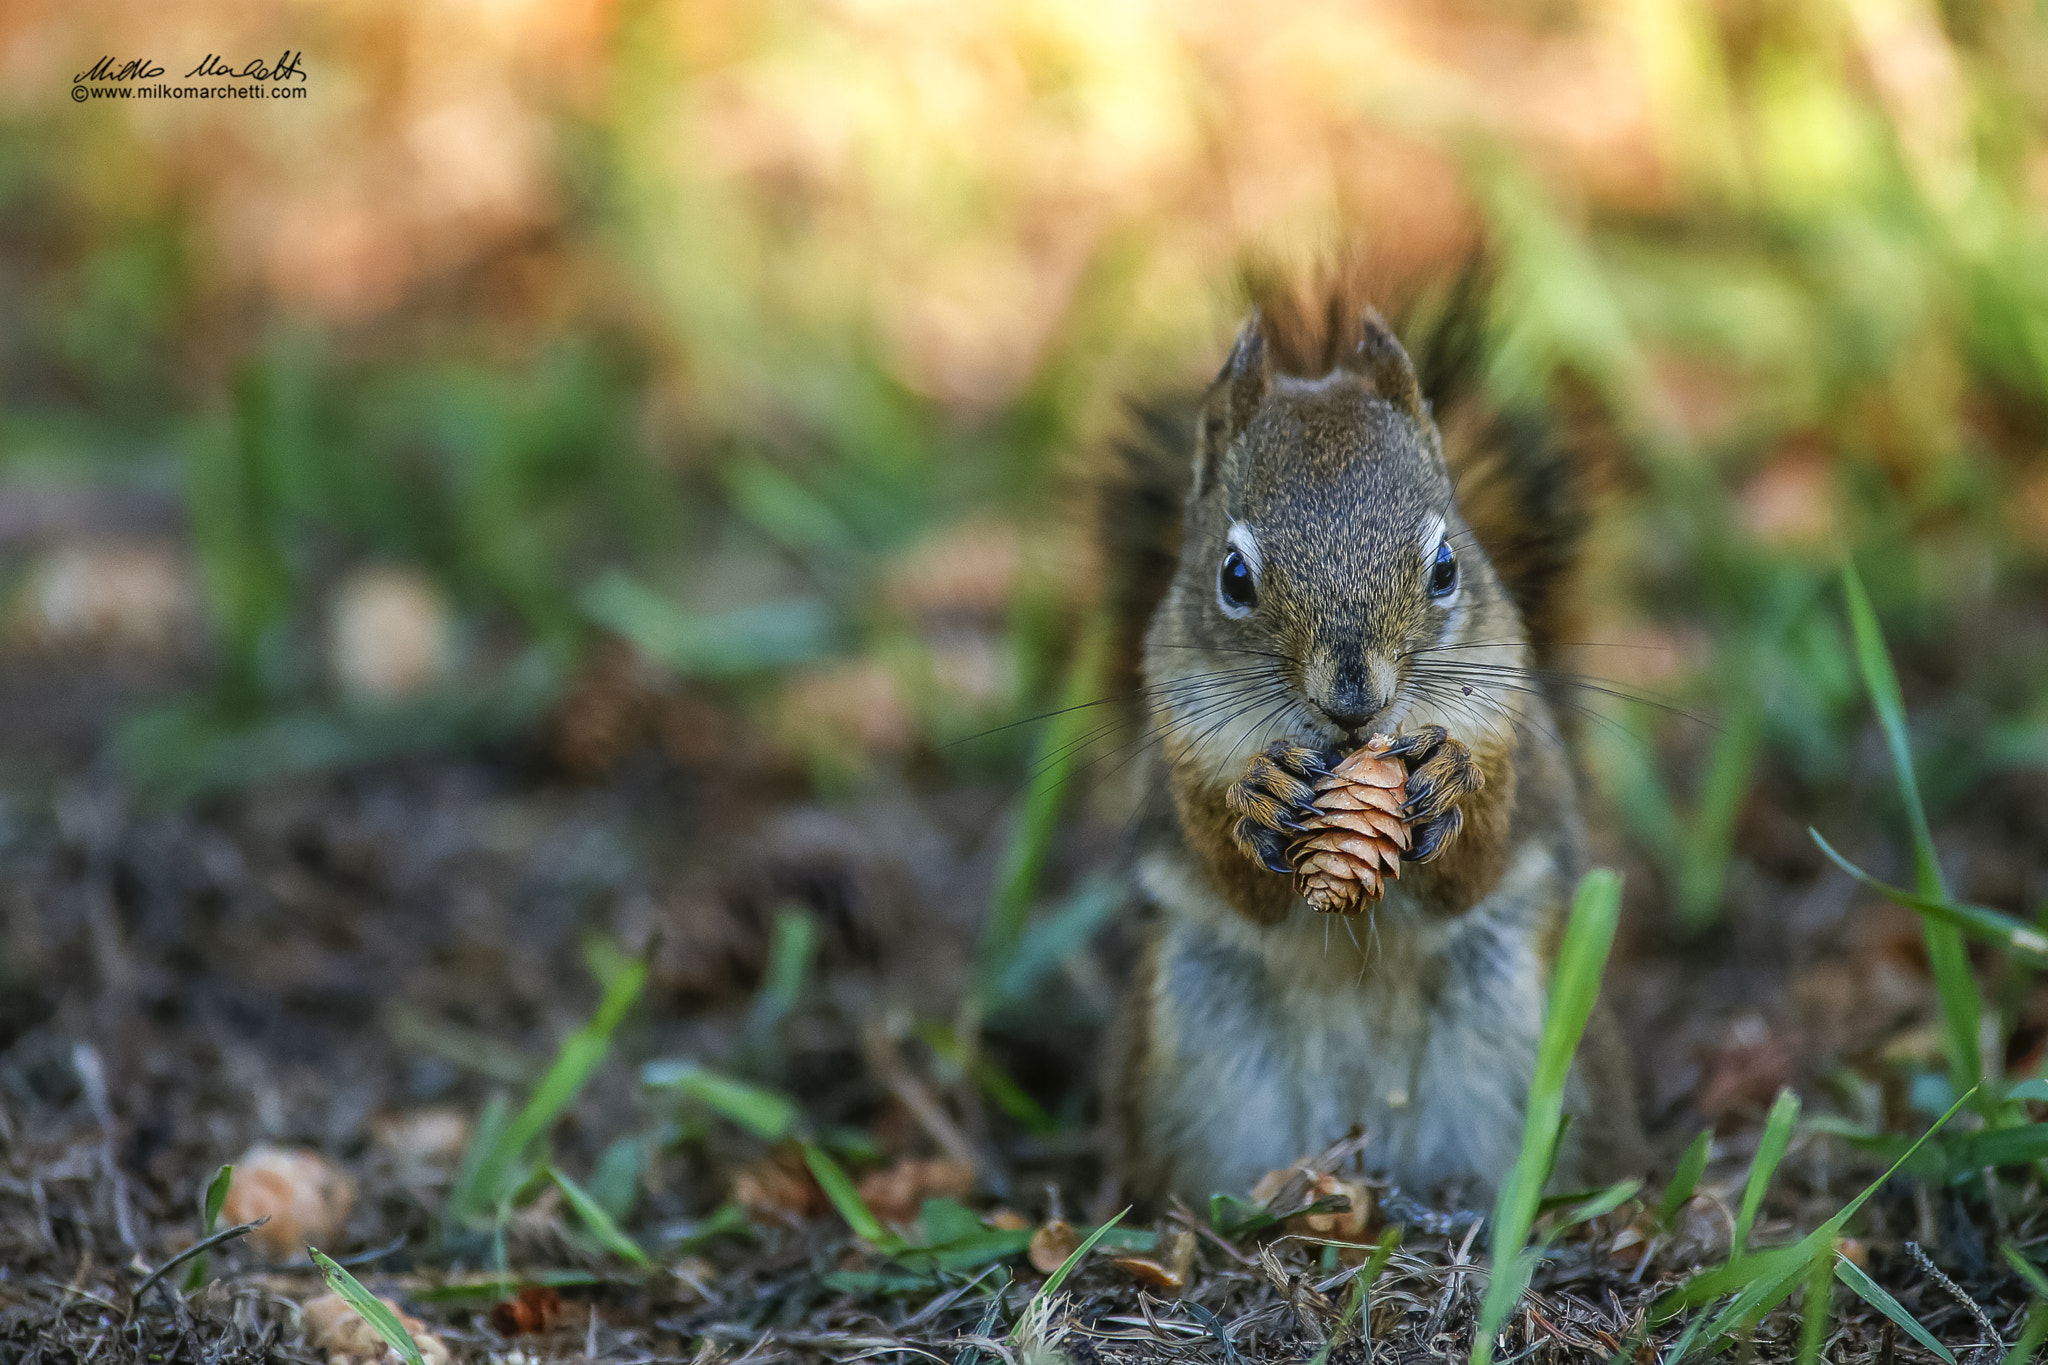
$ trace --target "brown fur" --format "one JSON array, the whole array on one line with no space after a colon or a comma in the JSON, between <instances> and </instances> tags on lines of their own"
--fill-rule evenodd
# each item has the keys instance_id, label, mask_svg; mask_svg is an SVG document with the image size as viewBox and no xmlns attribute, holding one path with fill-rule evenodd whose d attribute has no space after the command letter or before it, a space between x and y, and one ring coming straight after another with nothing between
<instances>
[{"instance_id":1,"label":"brown fur","mask_svg":"<svg viewBox=\"0 0 2048 1365\"><path fill-rule=\"evenodd\" d=\"M1129 1172L1156 1191L1242 1175L1239 1164L1288 1128L1246 1127L1204 1077L1257 1076L1258 1104L1343 1108L1353 1101L1317 1093L1331 1081L1247 1072L1252 1048L1327 1057L1324 1035L1362 1031L1392 1060L1450 1048L1472 1072L1424 1077L1413 1120L1390 1117L1387 1156L1421 1177L1491 1182L1509 1126L1506 1097L1527 1081L1519 1066L1567 900L1584 859L1571 764L1532 666L1546 656L1560 622L1588 485L1540 425L1485 412L1472 379L1474 297L1469 279L1451 291L1451 307L1411 307L1408 325L1426 340L1416 365L1385 322L1342 287L1312 295L1269 287L1197 410L1190 452L1179 465L1127 455L1126 470L1159 473L1185 500L1179 528L1160 525L1163 500L1120 493L1112 529L1180 547L1147 632L1142 662L1175 818L1146 857L1164 919L1127 998L1109 1099ZM1307 781L1370 732L1392 733L1409 771L1406 808L1415 845L1371 930L1389 975L1376 985L1370 957L1359 966L1355 1002L1314 948L1280 855L1313 794ZM1594 1174L1606 1174L1633 1149L1632 1109L1612 1030L1601 1022L1576 1073L1603 1115L1602 1141L1581 1144ZM1112 582L1126 614L1161 577L1158 557ZM1470 1017L1399 1022L1444 1002L1491 995L1500 1001ZM1366 1084L1375 1063L1362 1057L1339 1085ZM1441 939L1423 927L1467 920L1478 926ZM1434 573L1454 548L1450 588ZM1362 1091L1358 1116L1383 1101ZM1425 1132L1440 1148L1412 1149ZM1299 977L1300 1002L1282 984Z\"/></svg>"}]
</instances>

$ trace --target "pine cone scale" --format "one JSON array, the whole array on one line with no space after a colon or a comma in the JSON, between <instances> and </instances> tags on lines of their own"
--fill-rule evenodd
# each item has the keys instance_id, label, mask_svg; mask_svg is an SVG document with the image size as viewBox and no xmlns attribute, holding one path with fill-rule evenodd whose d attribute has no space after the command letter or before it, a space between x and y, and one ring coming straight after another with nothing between
<instances>
[{"instance_id":1,"label":"pine cone scale","mask_svg":"<svg viewBox=\"0 0 2048 1365\"><path fill-rule=\"evenodd\" d=\"M1399 877L1401 855L1411 846L1410 830L1400 813L1407 775L1401 762L1385 753L1393 741L1388 736L1374 736L1367 745L1342 760L1328 775L1315 781L1315 811L1289 850L1288 858L1295 871L1295 893L1320 912L1350 915L1361 913L1384 893L1384 881Z\"/></svg>"}]
</instances>

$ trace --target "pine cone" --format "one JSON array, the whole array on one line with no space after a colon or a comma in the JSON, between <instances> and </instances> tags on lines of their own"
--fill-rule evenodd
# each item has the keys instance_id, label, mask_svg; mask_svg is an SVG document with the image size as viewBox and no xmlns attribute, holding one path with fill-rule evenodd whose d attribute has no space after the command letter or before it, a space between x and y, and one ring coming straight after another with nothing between
<instances>
[{"instance_id":1,"label":"pine cone","mask_svg":"<svg viewBox=\"0 0 2048 1365\"><path fill-rule=\"evenodd\" d=\"M1400 813L1406 781L1404 764L1384 754L1393 739L1375 735L1365 746L1343 759L1326 778L1316 781L1316 811L1288 852L1295 874L1295 892L1318 912L1356 915L1383 895L1383 880L1399 877L1400 855L1410 847L1410 830Z\"/></svg>"}]
</instances>

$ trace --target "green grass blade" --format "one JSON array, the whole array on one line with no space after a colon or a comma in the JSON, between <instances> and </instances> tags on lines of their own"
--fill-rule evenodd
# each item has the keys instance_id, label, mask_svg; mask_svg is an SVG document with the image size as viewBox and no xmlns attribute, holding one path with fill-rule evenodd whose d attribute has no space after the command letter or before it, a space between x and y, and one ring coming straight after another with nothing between
<instances>
[{"instance_id":1,"label":"green grass blade","mask_svg":"<svg viewBox=\"0 0 2048 1365\"><path fill-rule=\"evenodd\" d=\"M806 1164L819 1185L842 1218L859 1237L878 1246L892 1247L900 1244L900 1239L889 1233L865 1203L849 1175L823 1148L814 1143L804 1143L803 1153Z\"/></svg>"},{"instance_id":2,"label":"green grass blade","mask_svg":"<svg viewBox=\"0 0 2048 1365\"><path fill-rule=\"evenodd\" d=\"M773 1091L714 1072L687 1060L665 1060L646 1063L640 1072L643 1085L675 1088L763 1140L773 1142L790 1135L801 1113L793 1101Z\"/></svg>"},{"instance_id":3,"label":"green grass blade","mask_svg":"<svg viewBox=\"0 0 2048 1365\"><path fill-rule=\"evenodd\" d=\"M2036 1302L2030 1309L2020 1337L2002 1359L2001 1365L2029 1365L2034 1360L2044 1341L2048 1339L2048 1303Z\"/></svg>"},{"instance_id":4,"label":"green grass blade","mask_svg":"<svg viewBox=\"0 0 2048 1365\"><path fill-rule=\"evenodd\" d=\"M1755 1219L1772 1178L1787 1149L1800 1109L1799 1097L1786 1087L1776 1096L1751 1165L1735 1224L1730 1254L1731 1263L1746 1254Z\"/></svg>"},{"instance_id":5,"label":"green grass blade","mask_svg":"<svg viewBox=\"0 0 2048 1365\"><path fill-rule=\"evenodd\" d=\"M520 1167L529 1159L530 1150L575 1099L609 1053L611 1036L639 996L646 979L646 963L632 958L606 964L607 979L599 1006L589 1022L565 1039L555 1058L523 1106L482 1155L469 1180L459 1187L461 1202L451 1200L451 1211L460 1221L470 1221L491 1212L523 1177Z\"/></svg>"},{"instance_id":6,"label":"green grass blade","mask_svg":"<svg viewBox=\"0 0 2048 1365\"><path fill-rule=\"evenodd\" d=\"M997 876L994 900L978 952L977 991L984 999L992 999L1017 952L1073 772L1085 747L1085 735L1099 721L1085 706L1097 696L1110 642L1110 625L1107 616L1099 614L1085 628L1036 759L1019 821L1007 845Z\"/></svg>"},{"instance_id":7,"label":"green grass blade","mask_svg":"<svg viewBox=\"0 0 2048 1365\"><path fill-rule=\"evenodd\" d=\"M1011 1339L1015 1341L1034 1317L1033 1309L1056 1293L1075 1269L1107 1234L1120 1223L1130 1210L1126 1207L1089 1234L1048 1278L1019 1317L1017 1325L1012 1331Z\"/></svg>"},{"instance_id":8,"label":"green grass blade","mask_svg":"<svg viewBox=\"0 0 2048 1365\"><path fill-rule=\"evenodd\" d=\"M1944 902L1950 900L1920 796L1905 721L1902 693L1874 611L1852 560L1844 563L1844 583L1858 663L1889 750L1913 841L1917 891L1925 897ZM1975 1089L1983 1076L1978 1039L1983 1003L1970 969L1961 933L1954 925L1923 916L1923 929L1939 993L1952 1078L1958 1091Z\"/></svg>"},{"instance_id":9,"label":"green grass blade","mask_svg":"<svg viewBox=\"0 0 2048 1365\"><path fill-rule=\"evenodd\" d=\"M1797 1359L1800 1365L1820 1365L1829 1322L1833 1281L1833 1252L1831 1246L1815 1254L1809 1264L1802 1307L1802 1317Z\"/></svg>"},{"instance_id":10,"label":"green grass blade","mask_svg":"<svg viewBox=\"0 0 2048 1365\"><path fill-rule=\"evenodd\" d=\"M936 1021L919 1021L914 1027L917 1034L940 1059L965 1071L978 1087L1000 1108L1034 1134L1048 1134L1058 1130L1058 1123L1015 1079L984 1055L967 1056L954 1029Z\"/></svg>"},{"instance_id":11,"label":"green grass blade","mask_svg":"<svg viewBox=\"0 0 2048 1365\"><path fill-rule=\"evenodd\" d=\"M1351 1327L1365 1307L1368 1288L1365 1278L1362 1274L1353 1278L1350 1292L1337 1324L1312 1358L1308 1365L1327 1365L1332 1351L1347 1335Z\"/></svg>"},{"instance_id":12,"label":"green grass blade","mask_svg":"<svg viewBox=\"0 0 2048 1365\"><path fill-rule=\"evenodd\" d=\"M1849 1258L1836 1251L1834 1273L1846 1285L1859 1296L1890 1319L1916 1341L1950 1365L1955 1365L1955 1356L1907 1311L1901 1304Z\"/></svg>"},{"instance_id":13,"label":"green grass blade","mask_svg":"<svg viewBox=\"0 0 2048 1365\"><path fill-rule=\"evenodd\" d=\"M590 1194L564 1173L550 1164L547 1172L577 1214L600 1244L613 1254L641 1268L651 1268L652 1261L633 1239L620 1228L610 1215Z\"/></svg>"},{"instance_id":14,"label":"green grass blade","mask_svg":"<svg viewBox=\"0 0 2048 1365\"><path fill-rule=\"evenodd\" d=\"M233 1165L221 1166L203 1192L200 1202L200 1239L208 1238L216 1231L225 1200L232 1183ZM194 1292L204 1283L210 1259L203 1254L194 1258L187 1270L183 1286L186 1293Z\"/></svg>"},{"instance_id":15,"label":"green grass blade","mask_svg":"<svg viewBox=\"0 0 2048 1365\"><path fill-rule=\"evenodd\" d=\"M1039 980L1081 949L1119 907L1122 890L1114 880L1104 878L1086 882L1058 910L1027 928L994 985L992 1004L997 1007L1030 1003Z\"/></svg>"},{"instance_id":16,"label":"green grass blade","mask_svg":"<svg viewBox=\"0 0 2048 1365\"><path fill-rule=\"evenodd\" d=\"M226 1197L231 1187L234 1167L229 1164L221 1166L206 1188L201 1204L202 1237L211 1235L217 1228Z\"/></svg>"},{"instance_id":17,"label":"green grass blade","mask_svg":"<svg viewBox=\"0 0 2048 1365\"><path fill-rule=\"evenodd\" d=\"M330 1288L347 1302L392 1350L396 1351L407 1365L425 1365L419 1346L405 1330L396 1315L346 1269L315 1248L308 1247L308 1254L322 1272Z\"/></svg>"},{"instance_id":18,"label":"green grass blade","mask_svg":"<svg viewBox=\"0 0 2048 1365\"><path fill-rule=\"evenodd\" d=\"M1895 903L1977 937L2031 967L2048 969L2048 938L2034 925L1990 908L1917 893L1881 881L1845 858L1817 832L1809 829L1809 835L1825 855L1851 877Z\"/></svg>"},{"instance_id":19,"label":"green grass blade","mask_svg":"<svg viewBox=\"0 0 2048 1365\"><path fill-rule=\"evenodd\" d=\"M498 1147L510 1118L509 1101L503 1093L492 1093L482 1110L450 1191L449 1208L451 1217L463 1222L473 1211L489 1206L479 1192L479 1178L487 1158Z\"/></svg>"},{"instance_id":20,"label":"green grass blade","mask_svg":"<svg viewBox=\"0 0 2048 1365\"><path fill-rule=\"evenodd\" d=\"M1705 1128L1687 1148L1667 1185L1656 1215L1659 1230L1669 1231L1695 1194L1710 1155L1713 1130Z\"/></svg>"},{"instance_id":21,"label":"green grass blade","mask_svg":"<svg viewBox=\"0 0 2048 1365\"><path fill-rule=\"evenodd\" d=\"M766 1058L779 1057L777 1033L783 1020L799 1005L816 953L818 940L816 920L809 912L796 908L785 908L775 915L766 970L749 1015L745 1031L749 1053Z\"/></svg>"},{"instance_id":22,"label":"green grass blade","mask_svg":"<svg viewBox=\"0 0 2048 1365\"><path fill-rule=\"evenodd\" d=\"M1472 1365L1489 1365L1496 1339L1521 1295L1534 1259L1523 1252L1555 1154L1556 1136L1563 1118L1564 1091L1572 1062L1597 999L1601 977L1618 922L1622 879L1610 869L1595 869L1586 873L1577 890L1549 991L1520 1152L1496 1202L1492 1231L1493 1268L1474 1340Z\"/></svg>"},{"instance_id":23,"label":"green grass blade","mask_svg":"<svg viewBox=\"0 0 2048 1365\"><path fill-rule=\"evenodd\" d=\"M1736 1299L1711 1321L1702 1318L1691 1324L1683 1340L1689 1342L1702 1335L1711 1340L1752 1314L1761 1315L1793 1290L1800 1272L1822 1246L1828 1246L1869 1198L1911 1160L1975 1095L1967 1091L1882 1173L1832 1216L1800 1242L1756 1253L1697 1276L1659 1298L1652 1304L1649 1319L1656 1322L1668 1321L1680 1312L1737 1293ZM1683 1358L1683 1352L1672 1351L1665 1358L1674 1362Z\"/></svg>"},{"instance_id":24,"label":"green grass blade","mask_svg":"<svg viewBox=\"0 0 2048 1365\"><path fill-rule=\"evenodd\" d=\"M800 598L769 602L710 615L697 615L618 570L612 568L583 593L579 603L585 616L625 637L647 655L683 676L719 678L739 676L816 658L831 649L838 627L828 604L818 599Z\"/></svg>"},{"instance_id":25,"label":"green grass blade","mask_svg":"<svg viewBox=\"0 0 2048 1365\"><path fill-rule=\"evenodd\" d=\"M1704 929L1718 918L1737 820L1749 787L1761 741L1761 715L1753 703L1734 715L1712 744L1692 821L1681 845L1677 882L1679 914L1689 929Z\"/></svg>"},{"instance_id":26,"label":"green grass blade","mask_svg":"<svg viewBox=\"0 0 2048 1365\"><path fill-rule=\"evenodd\" d=\"M1544 1236L1546 1241L1552 1240L1572 1228L1605 1215L1637 1195L1642 1188L1642 1180L1631 1179L1616 1183L1596 1193L1593 1197L1568 1208L1561 1220Z\"/></svg>"},{"instance_id":27,"label":"green grass blade","mask_svg":"<svg viewBox=\"0 0 2048 1365\"><path fill-rule=\"evenodd\" d=\"M2048 1300L2048 1278L2038 1266L2024 1255L2014 1244L2008 1241L2001 1244L2001 1252L2016 1272L2026 1280L2031 1290L2044 1300Z\"/></svg>"}]
</instances>

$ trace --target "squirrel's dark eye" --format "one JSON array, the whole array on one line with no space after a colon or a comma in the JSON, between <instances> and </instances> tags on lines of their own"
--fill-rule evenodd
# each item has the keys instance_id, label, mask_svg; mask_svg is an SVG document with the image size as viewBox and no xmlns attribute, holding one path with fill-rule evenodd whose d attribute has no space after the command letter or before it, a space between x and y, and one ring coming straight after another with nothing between
<instances>
[{"instance_id":1,"label":"squirrel's dark eye","mask_svg":"<svg viewBox=\"0 0 2048 1365\"><path fill-rule=\"evenodd\" d=\"M1430 594L1434 597L1445 597L1456 587L1458 574L1456 556L1449 542L1441 544L1435 554L1429 583Z\"/></svg>"},{"instance_id":2,"label":"squirrel's dark eye","mask_svg":"<svg viewBox=\"0 0 2048 1365\"><path fill-rule=\"evenodd\" d=\"M1249 614L1257 605L1257 591L1252 571L1244 556L1237 549L1230 549L1223 558L1219 570L1218 588L1219 600L1226 614L1237 618Z\"/></svg>"}]
</instances>

